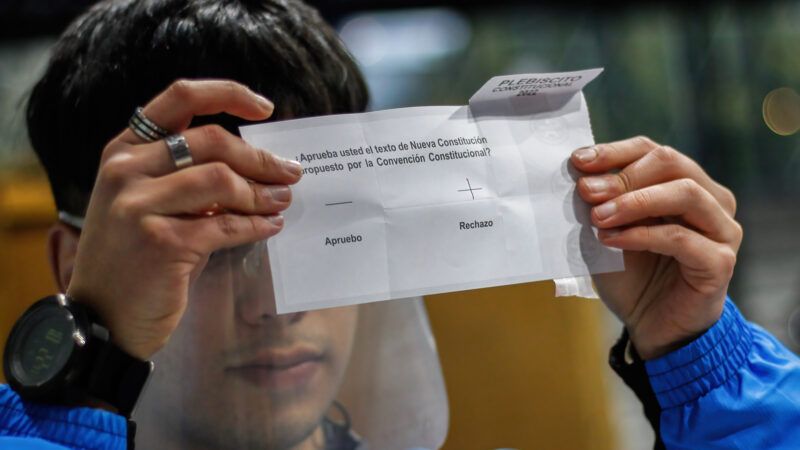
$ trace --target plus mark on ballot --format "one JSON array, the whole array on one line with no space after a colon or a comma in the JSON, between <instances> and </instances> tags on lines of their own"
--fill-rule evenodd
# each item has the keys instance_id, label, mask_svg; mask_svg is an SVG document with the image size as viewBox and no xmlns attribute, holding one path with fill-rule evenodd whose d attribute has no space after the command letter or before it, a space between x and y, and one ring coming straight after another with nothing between
<instances>
[{"instance_id":1,"label":"plus mark on ballot","mask_svg":"<svg viewBox=\"0 0 800 450\"><path fill-rule=\"evenodd\" d=\"M467 183L468 187L467 189L462 189L457 191L460 192L465 192L469 191L473 200L475 199L474 191L481 190L483 189L480 187L472 188L470 182L468 178L466 178Z\"/></svg>"}]
</instances>

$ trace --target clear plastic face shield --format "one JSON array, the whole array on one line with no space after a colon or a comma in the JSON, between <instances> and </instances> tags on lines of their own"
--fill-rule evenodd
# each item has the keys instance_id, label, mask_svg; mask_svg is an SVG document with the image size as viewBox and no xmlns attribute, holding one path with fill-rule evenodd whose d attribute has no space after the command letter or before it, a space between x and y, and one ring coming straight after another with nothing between
<instances>
[{"instance_id":1,"label":"clear plastic face shield","mask_svg":"<svg viewBox=\"0 0 800 450\"><path fill-rule=\"evenodd\" d=\"M269 314L273 294L266 242L215 252L192 284L186 313L167 346L154 357L156 369L136 409L137 447L147 449L382 449L436 449L444 443L448 424L447 398L436 349L422 301L418 298L280 315ZM80 223L62 214L61 220L79 228Z\"/></svg>"}]
</instances>

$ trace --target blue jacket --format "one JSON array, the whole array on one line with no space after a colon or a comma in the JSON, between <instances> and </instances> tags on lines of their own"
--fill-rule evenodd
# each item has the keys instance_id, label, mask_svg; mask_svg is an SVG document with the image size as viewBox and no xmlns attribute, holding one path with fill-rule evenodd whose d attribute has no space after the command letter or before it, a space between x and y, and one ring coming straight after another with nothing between
<instances>
[{"instance_id":1,"label":"blue jacket","mask_svg":"<svg viewBox=\"0 0 800 450\"><path fill-rule=\"evenodd\" d=\"M702 336L679 350L642 364L647 393L635 387L665 448L672 449L800 449L800 359L760 327L746 322L732 302L727 300L721 319ZM22 401L6 385L0 385L0 448L35 450L78 449L124 449L126 444L126 422L121 416L95 409L38 405ZM647 395L654 400L648 405Z\"/></svg>"}]
</instances>

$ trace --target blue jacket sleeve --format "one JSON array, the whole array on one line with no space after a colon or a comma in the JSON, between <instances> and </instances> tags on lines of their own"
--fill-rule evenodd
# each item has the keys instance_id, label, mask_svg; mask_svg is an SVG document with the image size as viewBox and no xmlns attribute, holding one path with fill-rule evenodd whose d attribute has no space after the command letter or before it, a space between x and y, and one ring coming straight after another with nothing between
<instances>
[{"instance_id":1,"label":"blue jacket sleeve","mask_svg":"<svg viewBox=\"0 0 800 450\"><path fill-rule=\"evenodd\" d=\"M121 416L97 409L81 407L66 407L31 403L21 400L17 394L6 385L0 385L0 449L43 450L52 450L75 449L86 450L103 449L124 450L127 445L127 421Z\"/></svg>"},{"instance_id":2,"label":"blue jacket sleeve","mask_svg":"<svg viewBox=\"0 0 800 450\"><path fill-rule=\"evenodd\" d=\"M746 321L728 298L721 319L702 336L685 347L659 358L645 363L647 374L660 407L660 435L666 449L800 449L800 359L764 330Z\"/></svg>"}]
</instances>

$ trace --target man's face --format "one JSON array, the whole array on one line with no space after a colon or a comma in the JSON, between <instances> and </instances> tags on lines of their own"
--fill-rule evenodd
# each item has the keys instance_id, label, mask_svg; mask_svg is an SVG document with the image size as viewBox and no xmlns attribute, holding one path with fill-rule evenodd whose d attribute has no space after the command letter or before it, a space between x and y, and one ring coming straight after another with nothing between
<instances>
[{"instance_id":1,"label":"man's face","mask_svg":"<svg viewBox=\"0 0 800 450\"><path fill-rule=\"evenodd\" d=\"M156 356L156 371L137 415L142 418L141 435L144 440L149 435L161 442L165 439L182 441L194 448L290 448L307 439L319 440L322 436L314 433L337 393L349 359L357 320L357 308L349 307L275 316L269 314L267 307L273 300L268 264L251 263L258 255L243 248L221 252L213 256L191 287L187 312L167 347ZM246 254L249 269L242 266Z\"/></svg>"}]
</instances>

